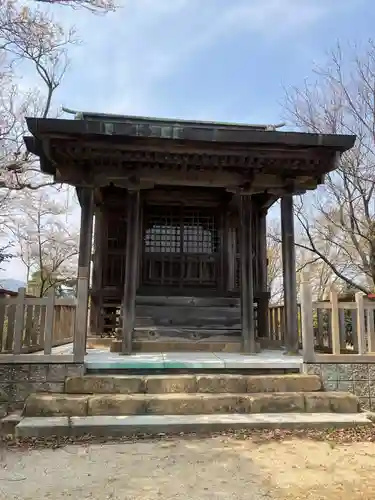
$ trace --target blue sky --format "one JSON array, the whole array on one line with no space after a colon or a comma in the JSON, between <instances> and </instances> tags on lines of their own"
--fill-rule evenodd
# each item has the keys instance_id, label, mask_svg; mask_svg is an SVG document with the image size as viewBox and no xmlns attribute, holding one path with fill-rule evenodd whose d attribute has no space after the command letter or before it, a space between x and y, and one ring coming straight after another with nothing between
<instances>
[{"instance_id":1,"label":"blue sky","mask_svg":"<svg viewBox=\"0 0 375 500\"><path fill-rule=\"evenodd\" d=\"M283 86L297 85L310 76L314 64L324 62L327 51L339 40L345 43L366 40L372 35L375 18L375 5L368 0L124 0L124 6L116 13L101 17L59 9L67 23L74 21L84 42L82 46L71 50L71 67L56 97L56 101L77 109L148 115L262 123L280 121Z\"/></svg>"},{"instance_id":2,"label":"blue sky","mask_svg":"<svg viewBox=\"0 0 375 500\"><path fill-rule=\"evenodd\" d=\"M64 7L52 7L57 17L66 27L75 24L83 43L70 51L71 65L55 97L55 105L62 105L78 110L141 115L255 123L277 123L283 120L282 104L285 87L301 84L306 78L313 79L312 69L315 64L323 64L327 57L327 53L339 39L344 48L350 43L364 43L374 34L375 6L372 0L122 0L122 6L117 12L102 16L95 16L84 10L77 11ZM14 261L4 273L15 278L22 278L24 270ZM27 72L23 85L35 83Z\"/></svg>"}]
</instances>

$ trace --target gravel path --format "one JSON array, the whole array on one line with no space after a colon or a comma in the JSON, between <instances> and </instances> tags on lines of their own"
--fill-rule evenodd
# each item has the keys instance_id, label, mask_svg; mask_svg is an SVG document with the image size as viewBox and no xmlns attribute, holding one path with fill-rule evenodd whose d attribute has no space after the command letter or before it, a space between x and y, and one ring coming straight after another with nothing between
<instances>
[{"instance_id":1,"label":"gravel path","mask_svg":"<svg viewBox=\"0 0 375 500\"><path fill-rule=\"evenodd\" d=\"M0 499L40 500L81 499L92 498L98 500L134 499L153 500L189 499L193 500L220 499L262 500L267 499L348 500L375 499L375 443L365 443L338 444L299 439L261 443L251 440L242 440L231 437L216 437L211 439L187 439L160 441L140 441L131 443L70 445L63 448L23 450L2 448L0 452Z\"/></svg>"}]
</instances>

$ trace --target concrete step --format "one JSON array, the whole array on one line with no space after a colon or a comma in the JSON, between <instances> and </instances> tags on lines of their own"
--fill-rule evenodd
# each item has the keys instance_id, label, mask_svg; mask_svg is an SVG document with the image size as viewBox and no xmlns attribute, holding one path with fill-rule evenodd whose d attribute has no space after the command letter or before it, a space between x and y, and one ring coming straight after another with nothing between
<instances>
[{"instance_id":1,"label":"concrete step","mask_svg":"<svg viewBox=\"0 0 375 500\"><path fill-rule=\"evenodd\" d=\"M68 436L80 437L86 435L90 435L98 437L113 437L142 435L157 436L161 434L176 435L183 433L190 433L207 434L226 431L260 429L317 429L350 428L360 426L373 426L371 422L364 413L343 414L327 413L274 413L272 414L253 414L249 415L241 414L199 415L155 415L80 417L33 417L25 418L16 426L16 437L21 438L36 438L58 436Z\"/></svg>"},{"instance_id":2,"label":"concrete step","mask_svg":"<svg viewBox=\"0 0 375 500\"><path fill-rule=\"evenodd\" d=\"M245 375L233 375L229 374L209 375L150 375L146 376L108 375L87 375L80 377L68 377L65 382L65 392L69 394L128 394L137 393L154 394L177 393L252 393L289 392L309 392L320 391L322 387L320 378L315 375L296 374L292 375L261 375L257 376Z\"/></svg>"},{"instance_id":3,"label":"concrete step","mask_svg":"<svg viewBox=\"0 0 375 500\"><path fill-rule=\"evenodd\" d=\"M353 394L335 392L331 393L321 392L292 392L288 393L232 394L185 393L149 394L112 394L90 395L60 394L31 394L26 401L24 409L24 416L108 416L154 414L155 415L182 415L244 413L275 413L298 412L314 412L355 413L359 411L358 399Z\"/></svg>"}]
</instances>

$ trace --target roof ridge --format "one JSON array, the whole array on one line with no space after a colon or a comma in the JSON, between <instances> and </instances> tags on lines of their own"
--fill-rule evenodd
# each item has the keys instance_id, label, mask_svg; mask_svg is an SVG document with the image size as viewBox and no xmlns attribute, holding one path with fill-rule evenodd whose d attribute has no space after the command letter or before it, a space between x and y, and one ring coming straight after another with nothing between
<instances>
[{"instance_id":1,"label":"roof ridge","mask_svg":"<svg viewBox=\"0 0 375 500\"><path fill-rule=\"evenodd\" d=\"M76 120L95 119L114 119L131 120L148 121L178 125L179 124L187 124L207 126L225 127L238 128L250 128L267 131L273 131L286 125L285 123L273 124L256 124L238 123L204 120L194 120L174 118L168 118L132 115L125 115L110 113L101 113L80 111L76 111L62 106L62 111L69 114L74 114Z\"/></svg>"}]
</instances>

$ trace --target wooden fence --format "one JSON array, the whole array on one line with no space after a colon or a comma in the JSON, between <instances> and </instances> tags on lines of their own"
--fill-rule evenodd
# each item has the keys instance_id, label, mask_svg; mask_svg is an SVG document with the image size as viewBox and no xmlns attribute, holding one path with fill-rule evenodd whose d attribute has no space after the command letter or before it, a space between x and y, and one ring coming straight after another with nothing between
<instances>
[{"instance_id":1,"label":"wooden fence","mask_svg":"<svg viewBox=\"0 0 375 500\"><path fill-rule=\"evenodd\" d=\"M55 292L52 288L46 297L40 298L27 297L24 288L20 288L16 297L0 297L0 354L28 354L40 351L50 355L53 347L73 342L76 305L76 299L66 298L56 299Z\"/></svg>"},{"instance_id":2,"label":"wooden fence","mask_svg":"<svg viewBox=\"0 0 375 500\"><path fill-rule=\"evenodd\" d=\"M315 302L311 301L311 309L309 329L313 338L314 352L330 354L359 354L375 350L375 345L371 344L375 322L375 301L371 300L359 293L354 301L341 301L336 291L332 288L329 300ZM270 306L269 313L269 339L276 348L284 345L285 324L284 309L283 305ZM302 323L301 304L298 304L298 330L301 348L303 347L302 336Z\"/></svg>"},{"instance_id":3,"label":"wooden fence","mask_svg":"<svg viewBox=\"0 0 375 500\"><path fill-rule=\"evenodd\" d=\"M375 302L360 292L355 294L355 300L350 302L340 300L339 295L334 287L331 289L329 299L325 301L313 302L309 277L304 275L301 286L300 326L300 332L305 361L329 359L319 356L324 354L344 357L351 354L360 355L375 354Z\"/></svg>"},{"instance_id":4,"label":"wooden fence","mask_svg":"<svg viewBox=\"0 0 375 500\"><path fill-rule=\"evenodd\" d=\"M276 348L280 347L284 345L285 335L285 310L284 305L271 305L269 308L269 335L268 337L271 342L271 345ZM300 310L300 306L298 306L298 310ZM299 322L299 330L300 328L300 320ZM300 319L300 313L299 316Z\"/></svg>"}]
</instances>

